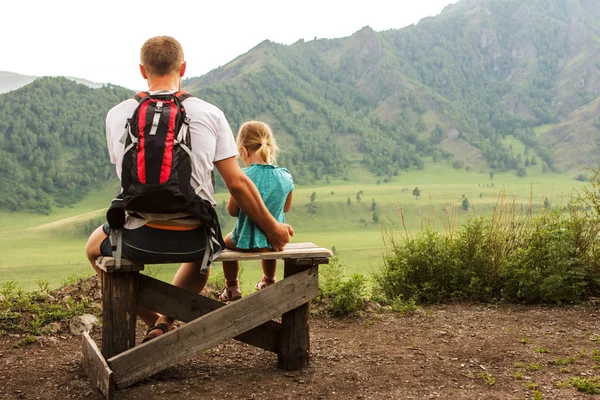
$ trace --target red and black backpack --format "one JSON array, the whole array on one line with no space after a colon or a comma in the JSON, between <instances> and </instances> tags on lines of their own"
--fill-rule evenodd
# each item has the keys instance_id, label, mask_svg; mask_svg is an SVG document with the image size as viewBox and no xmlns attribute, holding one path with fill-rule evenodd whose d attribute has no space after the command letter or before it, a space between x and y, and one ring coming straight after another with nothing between
<instances>
[{"instance_id":1,"label":"red and black backpack","mask_svg":"<svg viewBox=\"0 0 600 400\"><path fill-rule=\"evenodd\" d=\"M195 161L192 151L189 129L190 122L182 102L193 95L181 91L174 93L166 92L151 94L147 92L139 92L134 98L140 103L128 120L121 141L124 146L124 152L121 175L122 191L112 203L107 215L107 219L112 229L121 229L125 220L125 210L135 213L151 213L168 214L184 212L196 217L207 227L218 224L216 214L211 204L198 195L204 188L210 175L194 189L191 184L192 174L192 167Z\"/></svg>"}]
</instances>

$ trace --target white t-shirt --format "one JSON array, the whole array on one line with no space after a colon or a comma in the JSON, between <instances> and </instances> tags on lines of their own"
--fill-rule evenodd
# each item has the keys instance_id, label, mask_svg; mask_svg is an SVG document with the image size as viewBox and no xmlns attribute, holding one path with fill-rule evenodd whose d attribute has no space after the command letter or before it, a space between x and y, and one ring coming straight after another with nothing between
<instances>
[{"instance_id":1,"label":"white t-shirt","mask_svg":"<svg viewBox=\"0 0 600 400\"><path fill-rule=\"evenodd\" d=\"M183 101L187 117L191 119L189 129L191 140L192 153L196 159L195 165L192 166L192 185L194 189L199 185L195 182L203 182L208 180L206 187L199 195L217 206L214 197L214 188L210 177L214 167L214 162L237 156L238 152L234 137L230 127L223 112L215 106L198 98L191 97ZM106 119L106 134L111 163L116 164L117 175L121 180L121 174L124 146L120 141L125 131L127 119L131 117L139 103L134 99L128 99L113 107L108 113Z\"/></svg>"}]
</instances>

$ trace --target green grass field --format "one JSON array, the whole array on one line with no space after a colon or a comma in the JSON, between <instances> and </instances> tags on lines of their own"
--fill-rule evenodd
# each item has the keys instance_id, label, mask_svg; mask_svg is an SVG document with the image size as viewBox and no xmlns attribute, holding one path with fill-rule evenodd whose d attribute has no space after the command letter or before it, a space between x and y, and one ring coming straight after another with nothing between
<instances>
[{"instance_id":1,"label":"green grass field","mask_svg":"<svg viewBox=\"0 0 600 400\"><path fill-rule=\"evenodd\" d=\"M479 214L490 212L501 193L527 208L530 201L538 208L547 197L553 206L567 203L572 190L585 184L566 174L542 174L539 166L528 168L529 177L519 178L512 172L496 174L491 181L488 171L472 171L458 170L444 164L427 165L426 170L400 174L388 183L359 169L351 182L331 179L328 184L297 187L294 196L294 205L287 218L296 231L294 242L309 241L330 249L334 247L347 274L358 273L368 275L380 266L385 248L384 236L406 229L412 233L418 231L426 220L443 230L442 217L449 214L457 224L471 213ZM81 202L70 208L56 208L50 216L26 213L0 213L0 282L15 281L25 290L36 289L36 280L47 280L51 287L58 287L70 277L92 275L92 270L85 259L84 250L88 231L103 215L116 190L117 182L107 183ZM247 263L242 274L243 289L248 293L261 275L259 263ZM177 265L162 265L150 267L151 273L168 282L172 277ZM234 220L229 217L222 220L225 232L232 228ZM469 199L471 206L469 212L462 209L463 196ZM373 222L372 201L380 221ZM225 192L217 195L219 204L228 197ZM421 196L417 198L412 194L415 187L419 188ZM310 196L314 192L317 196L311 206ZM444 213L447 206L451 214ZM361 199L357 201L358 192Z\"/></svg>"}]
</instances>

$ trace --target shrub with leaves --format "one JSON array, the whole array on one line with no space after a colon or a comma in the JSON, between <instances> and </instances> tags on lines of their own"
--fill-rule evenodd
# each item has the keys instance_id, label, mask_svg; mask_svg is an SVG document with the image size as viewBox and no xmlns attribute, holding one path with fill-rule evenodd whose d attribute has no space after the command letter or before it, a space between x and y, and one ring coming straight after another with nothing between
<instances>
[{"instance_id":1,"label":"shrub with leaves","mask_svg":"<svg viewBox=\"0 0 600 400\"><path fill-rule=\"evenodd\" d=\"M449 299L460 299L489 302L501 301L525 303L576 303L588 297L600 295L600 201L597 194L600 190L600 175L596 172L589 187L572 200L567 209L550 211L545 209L534 216L531 207L523 208L501 196L491 214L479 217L471 217L460 227L445 224L445 232L436 231L428 224L414 237L408 234L390 237L383 266L375 276L375 291L380 291L388 302L398 299L412 299L419 303L434 303ZM443 221L453 220L447 214Z\"/></svg>"},{"instance_id":2,"label":"shrub with leaves","mask_svg":"<svg viewBox=\"0 0 600 400\"><path fill-rule=\"evenodd\" d=\"M364 276L355 274L347 279L344 278L343 266L339 263L339 258L335 257L330 260L329 264L319 266L319 281L320 295L318 300L331 299L331 304L328 311L335 316L342 316L351 314L364 309L364 298L366 295L366 280Z\"/></svg>"}]
</instances>

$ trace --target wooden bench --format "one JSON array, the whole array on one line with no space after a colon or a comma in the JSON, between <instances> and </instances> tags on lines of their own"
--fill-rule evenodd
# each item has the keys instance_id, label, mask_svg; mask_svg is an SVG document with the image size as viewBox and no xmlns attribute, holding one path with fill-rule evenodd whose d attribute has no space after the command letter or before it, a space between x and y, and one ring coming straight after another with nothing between
<instances>
[{"instance_id":1,"label":"wooden bench","mask_svg":"<svg viewBox=\"0 0 600 400\"><path fill-rule=\"evenodd\" d=\"M101 257L95 262L102 271L102 340L101 351L86 332L83 336L83 367L90 380L110 399L114 396L115 389L122 389L151 376L192 356L232 338L277 354L279 369L296 370L306 366L309 359L309 329L308 325L310 301L319 295L318 280L318 264L327 264L332 254L330 250L308 243L291 243L281 252L242 252L225 250L216 261L278 259L284 259L284 279L260 291L253 293L227 305L207 297L188 291L139 273L145 266L124 260L119 270L115 266L115 260L111 257ZM152 340L135 347L136 307L145 308L187 323ZM271 320L282 315L281 324Z\"/></svg>"}]
</instances>

